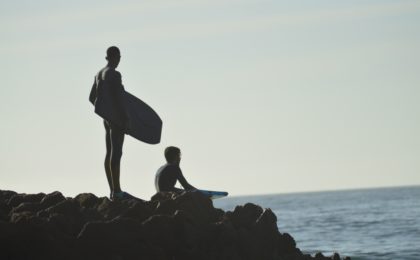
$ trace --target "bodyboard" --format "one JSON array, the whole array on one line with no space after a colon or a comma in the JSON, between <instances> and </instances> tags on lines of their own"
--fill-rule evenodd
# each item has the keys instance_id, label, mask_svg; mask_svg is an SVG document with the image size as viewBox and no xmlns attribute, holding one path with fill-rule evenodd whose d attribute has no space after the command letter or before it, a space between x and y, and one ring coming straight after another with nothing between
<instances>
[{"instance_id":1,"label":"bodyboard","mask_svg":"<svg viewBox=\"0 0 420 260\"><path fill-rule=\"evenodd\" d=\"M131 136L141 141L151 144L157 144L160 142L162 129L162 121L157 113L149 106L144 102L133 95L125 91L124 99L128 108L130 124L127 133Z\"/></svg>"},{"instance_id":2,"label":"bodyboard","mask_svg":"<svg viewBox=\"0 0 420 260\"><path fill-rule=\"evenodd\" d=\"M212 199L216 199L221 198L228 196L228 192L222 191L217 191L201 190L197 190L200 192L208 196Z\"/></svg>"},{"instance_id":3,"label":"bodyboard","mask_svg":"<svg viewBox=\"0 0 420 260\"><path fill-rule=\"evenodd\" d=\"M151 144L157 144L160 142L162 129L162 121L159 116L151 107L141 100L128 92L124 91L123 94L124 105L125 105L128 113L129 123L128 129L125 129L125 133L143 142ZM115 109L118 105L115 98L108 93L108 91L102 91L102 93L98 93L98 97L94 103L95 109L95 113L102 117L102 118L123 129L126 128L122 119L123 112Z\"/></svg>"}]
</instances>

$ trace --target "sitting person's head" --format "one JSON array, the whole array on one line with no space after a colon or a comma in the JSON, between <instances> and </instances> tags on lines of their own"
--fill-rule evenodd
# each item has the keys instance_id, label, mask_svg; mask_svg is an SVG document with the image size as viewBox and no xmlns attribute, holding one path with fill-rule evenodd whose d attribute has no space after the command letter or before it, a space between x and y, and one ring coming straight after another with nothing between
<instances>
[{"instance_id":1,"label":"sitting person's head","mask_svg":"<svg viewBox=\"0 0 420 260\"><path fill-rule=\"evenodd\" d=\"M178 147L170 146L165 149L164 154L167 162L171 164L179 164L181 159L181 152L179 148Z\"/></svg>"}]
</instances>

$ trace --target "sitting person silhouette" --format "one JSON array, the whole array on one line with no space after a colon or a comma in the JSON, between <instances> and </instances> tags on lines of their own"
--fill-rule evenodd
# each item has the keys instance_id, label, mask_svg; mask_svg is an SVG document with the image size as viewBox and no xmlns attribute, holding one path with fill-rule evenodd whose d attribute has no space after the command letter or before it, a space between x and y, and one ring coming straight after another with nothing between
<instances>
[{"instance_id":1,"label":"sitting person silhouette","mask_svg":"<svg viewBox=\"0 0 420 260\"><path fill-rule=\"evenodd\" d=\"M179 148L172 146L170 146L165 149L164 153L167 163L159 168L156 174L155 181L155 185L157 192L173 191L177 192L184 191L175 187L177 180L182 185L185 190L196 190L196 188L188 183L183 174L179 166L181 159L181 152Z\"/></svg>"}]
</instances>

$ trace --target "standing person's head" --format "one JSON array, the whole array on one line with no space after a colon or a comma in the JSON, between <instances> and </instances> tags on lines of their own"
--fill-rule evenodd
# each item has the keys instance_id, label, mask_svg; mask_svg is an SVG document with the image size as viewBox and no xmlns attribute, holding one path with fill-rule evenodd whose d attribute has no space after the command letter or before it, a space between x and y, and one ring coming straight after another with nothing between
<instances>
[{"instance_id":1,"label":"standing person's head","mask_svg":"<svg viewBox=\"0 0 420 260\"><path fill-rule=\"evenodd\" d=\"M108 61L108 65L109 65L114 68L115 68L118 66L121 57L119 48L115 46L112 46L108 48L106 54L107 52L106 60Z\"/></svg>"},{"instance_id":2,"label":"standing person's head","mask_svg":"<svg viewBox=\"0 0 420 260\"><path fill-rule=\"evenodd\" d=\"M164 154L167 162L171 164L179 164L181 160L181 152L179 148L178 147L170 146L165 149Z\"/></svg>"}]
</instances>

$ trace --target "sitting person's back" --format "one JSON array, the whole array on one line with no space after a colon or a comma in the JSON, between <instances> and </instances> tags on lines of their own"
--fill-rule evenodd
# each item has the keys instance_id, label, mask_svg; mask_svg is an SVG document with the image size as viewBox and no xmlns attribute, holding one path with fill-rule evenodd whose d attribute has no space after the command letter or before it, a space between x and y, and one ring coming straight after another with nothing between
<instances>
[{"instance_id":1,"label":"sitting person's back","mask_svg":"<svg viewBox=\"0 0 420 260\"><path fill-rule=\"evenodd\" d=\"M189 184L183 175L181 170L179 166L181 158L181 153L179 148L170 146L165 149L165 156L167 163L158 169L155 179L155 185L157 192L166 191L182 191L174 186L178 180L185 190L192 190L197 189Z\"/></svg>"}]
</instances>

